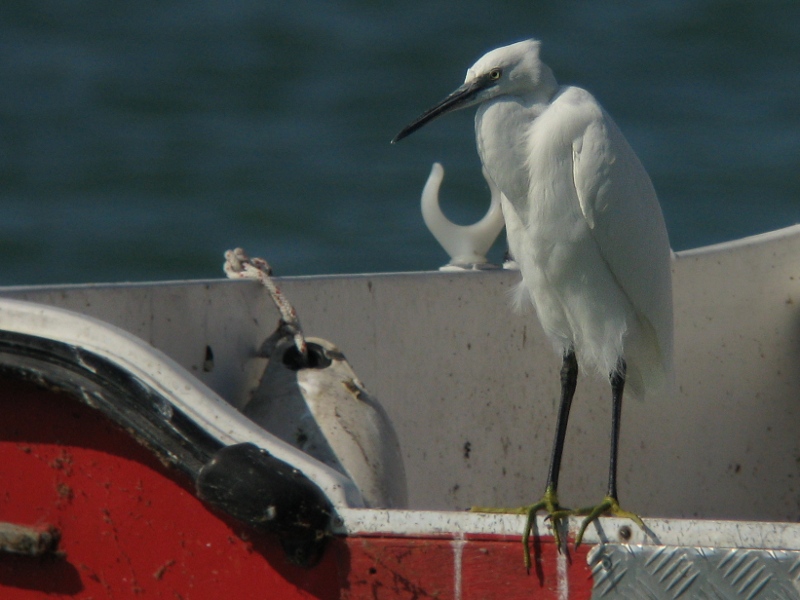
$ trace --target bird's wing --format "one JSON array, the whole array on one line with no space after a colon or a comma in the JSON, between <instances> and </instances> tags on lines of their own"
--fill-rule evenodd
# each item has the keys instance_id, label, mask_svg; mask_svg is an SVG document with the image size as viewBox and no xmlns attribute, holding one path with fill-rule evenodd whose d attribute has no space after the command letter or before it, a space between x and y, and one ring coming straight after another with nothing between
<instances>
[{"instance_id":1,"label":"bird's wing","mask_svg":"<svg viewBox=\"0 0 800 600\"><path fill-rule=\"evenodd\" d=\"M600 253L641 319L654 329L658 341L662 369L671 369L672 331L671 253L666 229L658 200L649 177L635 154L613 121L592 98L582 130L573 140L573 177L579 204Z\"/></svg>"}]
</instances>

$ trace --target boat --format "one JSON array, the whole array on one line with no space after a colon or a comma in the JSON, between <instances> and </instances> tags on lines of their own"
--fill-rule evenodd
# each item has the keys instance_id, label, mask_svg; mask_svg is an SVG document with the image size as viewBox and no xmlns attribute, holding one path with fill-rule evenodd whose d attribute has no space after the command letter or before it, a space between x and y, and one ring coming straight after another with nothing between
<instances>
[{"instance_id":1,"label":"boat","mask_svg":"<svg viewBox=\"0 0 800 600\"><path fill-rule=\"evenodd\" d=\"M332 342L357 375L356 396L367 392L381 408L378 420L395 432L403 465L388 465L378 476L406 481L376 501L347 472L258 425L243 413L271 362L261 350L282 318L264 286L245 280L0 287L0 363L2 411L0 426L0 596L4 598L283 598L287 599L538 598L800 598L800 458L800 225L785 229L675 254L673 271L675 318L675 386L671 393L625 404L618 477L623 504L643 516L645 531L625 520L604 517L589 527L579 548L572 543L581 521L569 519L566 545L556 546L551 523L540 515L533 524L530 571L523 566L521 538L525 515L469 512L471 506L525 506L543 491L555 415L560 362L533 316L511 314L506 296L520 276L514 269L478 268L424 272L275 278L309 334ZM603 380L580 376L563 462L560 498L574 507L590 504L603 496L611 404Z\"/></svg>"}]
</instances>

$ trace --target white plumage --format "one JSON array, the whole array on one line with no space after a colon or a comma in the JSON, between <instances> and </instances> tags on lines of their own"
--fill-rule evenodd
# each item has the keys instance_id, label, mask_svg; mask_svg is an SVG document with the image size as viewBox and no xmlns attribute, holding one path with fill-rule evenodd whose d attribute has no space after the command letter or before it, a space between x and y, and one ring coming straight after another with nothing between
<instances>
[{"instance_id":1,"label":"white plumage","mask_svg":"<svg viewBox=\"0 0 800 600\"><path fill-rule=\"evenodd\" d=\"M574 87L558 87L550 69L539 60L539 42L530 40L489 52L468 71L467 82L497 67L504 73L491 98L482 102L475 119L477 143L481 160L503 195L503 208L509 244L523 276L517 298L531 298L544 330L562 352L574 346L579 363L606 376L615 369L620 356L627 361L627 387L636 394L660 386L671 369L672 344L671 257L666 229L653 186L641 163L611 118L587 91Z\"/></svg>"},{"instance_id":2,"label":"white plumage","mask_svg":"<svg viewBox=\"0 0 800 600\"><path fill-rule=\"evenodd\" d=\"M490 51L469 69L464 84L400 132L394 141L402 139L435 117L455 109L479 104L475 120L477 147L484 168L499 189L510 249L520 268L523 279L514 297L517 307L531 301L547 335L563 355L561 408L545 498L529 511L546 509L556 521L570 513L558 506L556 491L566 424L580 364L609 378L612 386L612 442L608 495L603 503L580 514L589 514L578 536L579 541L586 525L604 511L641 520L618 507L616 487L616 459L623 388L640 395L660 387L671 373L673 340L671 277L671 252L662 213L649 177L619 129L590 93L577 87L559 87L550 68L540 60L540 42L528 40Z\"/></svg>"}]
</instances>

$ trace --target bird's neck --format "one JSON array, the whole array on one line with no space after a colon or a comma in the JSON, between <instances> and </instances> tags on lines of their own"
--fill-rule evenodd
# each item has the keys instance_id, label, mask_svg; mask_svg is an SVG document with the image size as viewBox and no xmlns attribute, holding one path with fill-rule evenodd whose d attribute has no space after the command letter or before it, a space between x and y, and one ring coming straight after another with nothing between
<instances>
[{"instance_id":1,"label":"bird's neck","mask_svg":"<svg viewBox=\"0 0 800 600\"><path fill-rule=\"evenodd\" d=\"M527 163L529 152L526 139L526 134L532 122L548 108L546 101L530 103L517 96L502 96L481 105L478 109L475 120L476 138L479 155L484 166L497 186L513 204L518 200L526 197L528 188Z\"/></svg>"}]
</instances>

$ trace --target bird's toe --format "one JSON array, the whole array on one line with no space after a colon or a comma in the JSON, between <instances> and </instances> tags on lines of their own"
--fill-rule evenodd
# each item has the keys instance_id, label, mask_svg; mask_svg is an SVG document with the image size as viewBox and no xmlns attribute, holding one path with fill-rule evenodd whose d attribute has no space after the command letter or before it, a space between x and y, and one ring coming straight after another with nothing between
<instances>
[{"instance_id":1,"label":"bird's toe","mask_svg":"<svg viewBox=\"0 0 800 600\"><path fill-rule=\"evenodd\" d=\"M572 511L572 515L585 517L576 536L575 547L576 549L582 541L585 531L589 525L603 515L607 515L616 517L629 519L639 526L642 530L646 529L643 521L638 515L632 512L622 509L619 504L617 498L608 495L600 504Z\"/></svg>"}]
</instances>

